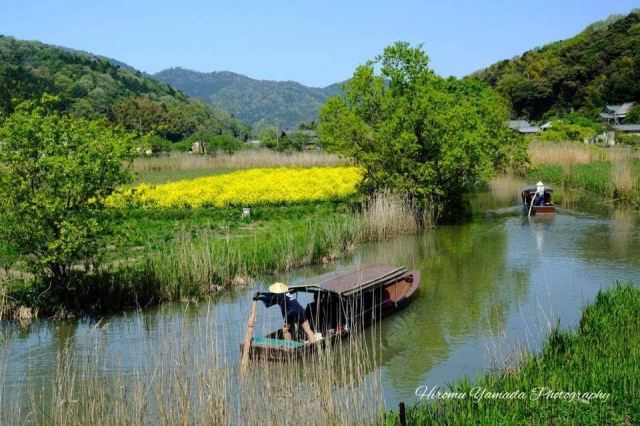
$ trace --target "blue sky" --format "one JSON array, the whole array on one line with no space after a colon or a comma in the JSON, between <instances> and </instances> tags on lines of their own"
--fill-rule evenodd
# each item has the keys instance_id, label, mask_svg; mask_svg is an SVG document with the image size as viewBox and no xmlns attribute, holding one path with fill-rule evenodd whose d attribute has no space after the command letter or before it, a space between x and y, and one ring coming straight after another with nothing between
<instances>
[{"instance_id":1,"label":"blue sky","mask_svg":"<svg viewBox=\"0 0 640 426\"><path fill-rule=\"evenodd\" d=\"M590 23L616 13L625 13L640 5L640 1L615 0L461 1L395 1L239 0L235 1L175 0L112 0L108 1L78 0L0 0L0 34L80 49L115 58L151 74L172 65L203 71L229 70L261 79L294 80L311 86L322 86L347 79L357 65L381 52L386 45L398 40L424 44L433 68L440 74L462 76L499 60L511 57L531 48L576 34Z\"/></svg>"}]
</instances>

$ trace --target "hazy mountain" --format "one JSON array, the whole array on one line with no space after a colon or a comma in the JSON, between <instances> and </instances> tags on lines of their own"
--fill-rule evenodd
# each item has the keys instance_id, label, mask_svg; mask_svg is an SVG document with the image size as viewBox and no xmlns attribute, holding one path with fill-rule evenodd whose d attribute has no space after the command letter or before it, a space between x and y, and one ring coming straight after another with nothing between
<instances>
[{"instance_id":1,"label":"hazy mountain","mask_svg":"<svg viewBox=\"0 0 640 426\"><path fill-rule=\"evenodd\" d=\"M119 61L67 48L49 45L35 41L24 41L0 35L0 113L10 114L18 103L27 100L38 100L45 92L60 98L55 107L62 112L87 117L103 117L136 130L145 131L157 128L163 136L173 140L179 140L204 127L218 133L230 133L240 137L248 134L249 127L222 110L202 102L191 99L167 84L159 82Z\"/></svg>"},{"instance_id":2,"label":"hazy mountain","mask_svg":"<svg viewBox=\"0 0 640 426\"><path fill-rule=\"evenodd\" d=\"M180 68L171 68L153 75L157 80L165 82L188 95L202 99L211 104L219 107L239 118L250 123L257 129L271 123L283 129L293 128L302 123L318 119L318 110L328 97L340 91L338 83L321 89L308 87L294 81L278 81L256 80L243 75L225 71L219 72L203 73Z\"/></svg>"},{"instance_id":3,"label":"hazy mountain","mask_svg":"<svg viewBox=\"0 0 640 426\"><path fill-rule=\"evenodd\" d=\"M606 104L615 104L627 101L640 101L640 14L638 8L627 15L616 15L591 25L574 37L531 50L513 59L501 61L471 75L492 85L511 100L515 116L539 119L546 115L559 114L573 110L579 110L588 115L593 115Z\"/></svg>"}]
</instances>

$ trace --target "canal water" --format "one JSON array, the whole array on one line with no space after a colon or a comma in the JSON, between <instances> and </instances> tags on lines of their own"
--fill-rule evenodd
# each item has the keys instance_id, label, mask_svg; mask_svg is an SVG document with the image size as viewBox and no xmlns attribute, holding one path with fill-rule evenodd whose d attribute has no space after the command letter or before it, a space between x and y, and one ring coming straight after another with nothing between
<instances>
[{"instance_id":1,"label":"canal water","mask_svg":"<svg viewBox=\"0 0 640 426\"><path fill-rule=\"evenodd\" d=\"M524 351L537 351L552 326L569 329L577 327L582 308L593 300L599 289L610 287L617 281L640 283L640 215L636 212L615 207L596 198L556 191L557 214L550 217L525 217L519 204L518 188L523 182L504 178L471 197L474 219L465 224L440 227L417 236L401 237L387 242L363 245L334 264L301 269L260 281L254 287L222 293L210 301L196 304L169 304L141 312L131 312L101 319L66 322L35 321L28 325L3 324L0 345L0 361L3 401L24 399L34 389L49 384L61 351L71 352L79 359L86 359L99 351L102 361L99 369L83 370L82 375L118 376L122 380L139 371L160 348L197 342L214 329L224 364L237 365L252 293L277 279L292 283L311 282L322 273L376 263L399 264L422 272L420 287L408 308L382 322L376 329L375 350L377 367L368 374L378 376L386 405L394 408L399 401L412 401L419 386L443 386L463 377L472 379L484 371L509 365ZM256 334L273 330L280 324L279 309L259 306ZM206 364L210 355L203 349L200 362Z\"/></svg>"}]
</instances>

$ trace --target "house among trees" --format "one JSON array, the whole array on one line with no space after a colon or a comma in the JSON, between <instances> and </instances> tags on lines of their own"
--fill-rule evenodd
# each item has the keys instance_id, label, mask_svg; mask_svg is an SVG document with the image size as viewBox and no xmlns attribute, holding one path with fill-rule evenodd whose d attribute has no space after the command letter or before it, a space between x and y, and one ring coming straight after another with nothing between
<instances>
[{"instance_id":1,"label":"house among trees","mask_svg":"<svg viewBox=\"0 0 640 426\"><path fill-rule=\"evenodd\" d=\"M620 105L607 105L605 108L605 112L600 113L599 116L603 119L607 121L616 125L627 116L635 104L635 102L627 102Z\"/></svg>"}]
</instances>

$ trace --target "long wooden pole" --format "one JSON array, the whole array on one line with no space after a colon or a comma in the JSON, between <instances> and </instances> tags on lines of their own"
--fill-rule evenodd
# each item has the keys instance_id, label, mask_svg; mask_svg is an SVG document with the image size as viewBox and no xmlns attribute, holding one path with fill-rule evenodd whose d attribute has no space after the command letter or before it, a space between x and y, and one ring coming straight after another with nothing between
<instances>
[{"instance_id":1,"label":"long wooden pole","mask_svg":"<svg viewBox=\"0 0 640 426\"><path fill-rule=\"evenodd\" d=\"M249 358L249 354L253 332L255 317L256 310L257 300L253 300L252 306L246 330L241 361L241 371L243 374L246 370L246 367L248 363Z\"/></svg>"},{"instance_id":2,"label":"long wooden pole","mask_svg":"<svg viewBox=\"0 0 640 426\"><path fill-rule=\"evenodd\" d=\"M537 191L531 199L530 203L530 207L528 215L529 218L531 215L531 214L535 199L537 198Z\"/></svg>"}]
</instances>

